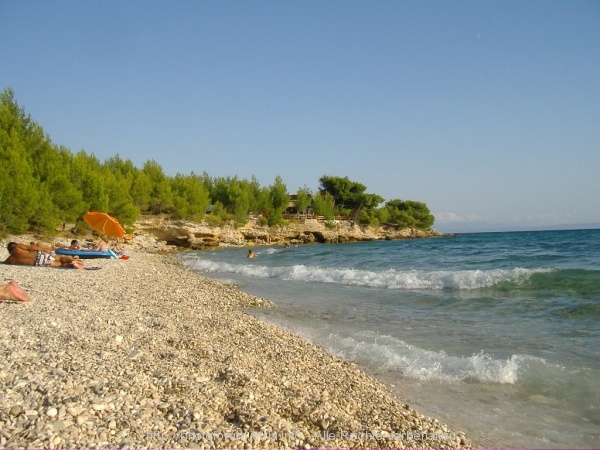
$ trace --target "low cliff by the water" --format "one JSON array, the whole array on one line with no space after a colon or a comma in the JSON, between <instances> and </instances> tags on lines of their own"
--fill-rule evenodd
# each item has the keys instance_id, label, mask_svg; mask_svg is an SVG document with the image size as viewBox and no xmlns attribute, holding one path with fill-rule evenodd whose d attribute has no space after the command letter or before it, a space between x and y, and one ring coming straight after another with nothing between
<instances>
[{"instance_id":1,"label":"low cliff by the water","mask_svg":"<svg viewBox=\"0 0 600 450\"><path fill-rule=\"evenodd\" d=\"M284 226L269 227L260 224L257 219L252 219L245 225L237 228L232 224L213 226L206 223L197 223L189 221L176 220L155 216L146 216L138 220L134 226L135 230L131 243L145 248L150 244L163 250L175 248L194 249L202 249L218 247L273 244L290 245L314 243L334 243L364 241L406 239L444 236L437 231L424 231L411 228L398 228L391 226L368 227L352 224L348 221L339 221L327 223L312 219L301 221L293 221Z\"/></svg>"}]
</instances>

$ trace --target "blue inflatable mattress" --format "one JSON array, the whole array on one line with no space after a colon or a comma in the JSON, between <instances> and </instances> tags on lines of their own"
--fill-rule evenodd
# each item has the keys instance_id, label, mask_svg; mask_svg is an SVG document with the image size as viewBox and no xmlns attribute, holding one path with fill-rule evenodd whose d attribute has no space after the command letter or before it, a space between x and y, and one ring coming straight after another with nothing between
<instances>
[{"instance_id":1,"label":"blue inflatable mattress","mask_svg":"<svg viewBox=\"0 0 600 450\"><path fill-rule=\"evenodd\" d=\"M77 256L81 259L93 259L97 258L118 259L117 253L112 250L103 251L85 250L72 250L65 248L57 248L54 252L58 255L62 255Z\"/></svg>"}]
</instances>

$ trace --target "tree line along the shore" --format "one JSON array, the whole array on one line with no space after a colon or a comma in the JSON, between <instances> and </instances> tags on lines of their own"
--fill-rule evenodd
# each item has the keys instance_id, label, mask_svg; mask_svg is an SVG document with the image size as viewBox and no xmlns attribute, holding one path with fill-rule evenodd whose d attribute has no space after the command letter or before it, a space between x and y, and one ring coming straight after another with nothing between
<instances>
[{"instance_id":1,"label":"tree line along the shore","mask_svg":"<svg viewBox=\"0 0 600 450\"><path fill-rule=\"evenodd\" d=\"M120 220L125 226L132 225L141 214L166 214L174 218L199 222L203 220L215 225L231 221L240 226L246 223L249 211L259 215L265 225L284 224L284 213L311 213L331 220L337 216L345 216L354 222L367 225L389 224L426 230L431 228L435 219L424 202L395 199L386 202L380 195L366 193L366 186L345 177L325 175L319 179L319 188L315 193L304 186L291 195L279 175L270 186L262 186L254 176L249 180L235 176L211 177L208 173L168 176L155 160L147 160L140 169L128 159L122 159L118 154L101 162L97 157L82 150L74 154L63 146L54 144L39 124L34 121L16 101L12 88L6 88L0 95L0 236L9 233L17 234L30 230L40 233L52 231L63 223L79 223L87 210L106 212Z\"/></svg>"}]
</instances>

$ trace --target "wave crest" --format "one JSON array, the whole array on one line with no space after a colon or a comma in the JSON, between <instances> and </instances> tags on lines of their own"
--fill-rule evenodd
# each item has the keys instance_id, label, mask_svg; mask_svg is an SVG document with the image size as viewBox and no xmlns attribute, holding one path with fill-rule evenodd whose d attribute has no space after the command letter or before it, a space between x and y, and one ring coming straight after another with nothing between
<instances>
[{"instance_id":1,"label":"wave crest","mask_svg":"<svg viewBox=\"0 0 600 450\"><path fill-rule=\"evenodd\" d=\"M325 345L330 352L345 359L355 361L371 366L379 367L390 372L399 372L405 377L421 380L456 381L470 380L480 382L507 384L515 384L532 366L541 367L546 376L549 368L543 359L527 355L513 355L505 360L495 359L489 354L482 351L469 357L450 356L443 351L436 352L422 349L390 336L375 336L370 332L365 332L362 337L343 337L331 333L326 340Z\"/></svg>"},{"instance_id":2,"label":"wave crest","mask_svg":"<svg viewBox=\"0 0 600 450\"><path fill-rule=\"evenodd\" d=\"M254 264L235 264L205 260L188 260L188 264L195 270L214 272L237 273L247 276L313 283L330 283L346 285L392 289L415 290L437 290L446 289L469 290L487 288L503 283L521 283L527 280L534 274L548 272L554 269L535 269L517 268L507 269L440 271L425 271L421 270L399 271L391 269L382 272L345 268L310 267L303 265L272 267Z\"/></svg>"}]
</instances>

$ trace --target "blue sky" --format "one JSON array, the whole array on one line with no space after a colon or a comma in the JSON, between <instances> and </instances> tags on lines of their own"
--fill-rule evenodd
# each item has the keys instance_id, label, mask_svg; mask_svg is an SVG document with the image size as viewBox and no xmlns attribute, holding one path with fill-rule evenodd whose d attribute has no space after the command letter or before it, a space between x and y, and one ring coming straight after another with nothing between
<instances>
[{"instance_id":1,"label":"blue sky","mask_svg":"<svg viewBox=\"0 0 600 450\"><path fill-rule=\"evenodd\" d=\"M262 185L269 186L279 174L292 194L301 186L316 190L322 175L347 176L388 200L399 198L425 202L436 217L436 228L442 231L518 229L600 221L600 1L588 1L426 1L124 1L0 0L0 88L13 87L17 101L49 135L53 142L76 152L83 149L103 160L118 154L139 167L152 158L170 175L208 172L210 176L256 177Z\"/></svg>"}]
</instances>

